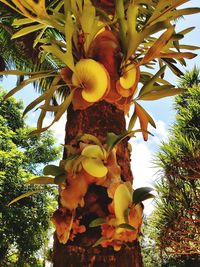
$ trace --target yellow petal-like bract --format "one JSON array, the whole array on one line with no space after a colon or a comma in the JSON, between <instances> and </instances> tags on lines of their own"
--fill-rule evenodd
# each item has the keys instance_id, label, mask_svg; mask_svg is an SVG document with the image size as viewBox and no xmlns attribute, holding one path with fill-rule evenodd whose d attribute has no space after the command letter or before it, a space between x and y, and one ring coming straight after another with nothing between
<instances>
[{"instance_id":1,"label":"yellow petal-like bract","mask_svg":"<svg viewBox=\"0 0 200 267\"><path fill-rule=\"evenodd\" d=\"M135 65L133 64L131 64L127 66L124 71L123 76L120 77L120 85L125 89L130 89L134 84L137 78L137 69Z\"/></svg>"},{"instance_id":2,"label":"yellow petal-like bract","mask_svg":"<svg viewBox=\"0 0 200 267\"><path fill-rule=\"evenodd\" d=\"M106 153L106 151L98 145L89 145L85 147L82 151L81 155L92 158L105 159Z\"/></svg>"},{"instance_id":3,"label":"yellow petal-like bract","mask_svg":"<svg viewBox=\"0 0 200 267\"><path fill-rule=\"evenodd\" d=\"M125 212L128 208L130 203L131 203L132 197L130 192L126 184L120 184L117 188L114 195L114 207L115 215L117 219L118 224L121 224L126 223L125 216Z\"/></svg>"},{"instance_id":4,"label":"yellow petal-like bract","mask_svg":"<svg viewBox=\"0 0 200 267\"><path fill-rule=\"evenodd\" d=\"M84 158L82 161L82 165L85 171L89 174L95 177L96 177L100 178L105 176L107 174L108 170L104 165L102 161L99 159L88 158Z\"/></svg>"},{"instance_id":5,"label":"yellow petal-like bract","mask_svg":"<svg viewBox=\"0 0 200 267\"><path fill-rule=\"evenodd\" d=\"M76 64L75 69L75 71L72 76L72 84L78 87L83 88L82 91L82 95L83 99L89 102L96 102L100 100L104 95L108 87L108 83L107 72L104 66L92 59L82 59Z\"/></svg>"}]
</instances>

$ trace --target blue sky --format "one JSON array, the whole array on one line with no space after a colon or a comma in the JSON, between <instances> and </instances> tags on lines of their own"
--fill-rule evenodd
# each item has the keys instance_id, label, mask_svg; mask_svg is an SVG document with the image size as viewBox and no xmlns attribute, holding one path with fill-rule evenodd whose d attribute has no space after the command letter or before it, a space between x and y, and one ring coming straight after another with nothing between
<instances>
[{"instance_id":1,"label":"blue sky","mask_svg":"<svg viewBox=\"0 0 200 267\"><path fill-rule=\"evenodd\" d=\"M173 109L173 97L168 98L152 102L145 102L141 103L155 119L157 126L157 130L151 129L155 137L150 137L148 142L143 141L140 135L131 142L133 148L132 159L132 168L135 180L134 181L134 187L153 185L157 177L155 174L157 170L152 167L152 162L153 156L158 149L159 145L162 140L167 140L167 134L169 129L175 118L175 113ZM197 28L187 35L181 43L185 44L200 45L200 13L195 15L190 15L178 20L176 31L180 31L186 28L194 26ZM19 99L23 99L26 105L30 103L37 95L32 86L27 86L19 93L14 96ZM52 127L58 139L58 143L63 144L64 136L65 116L60 121ZM6 77L0 85L8 91L14 87L16 79L13 77ZM180 68L184 72L185 69L192 69L195 64L200 68L200 51L197 50L198 55L195 59L187 60L187 68ZM27 121L29 125L35 125L37 114L36 112L31 112L28 116ZM166 74L166 79L175 84L177 83L177 78L169 70ZM182 5L182 7L200 7L200 0L191 0L189 4ZM147 200L146 211L147 212L153 208ZM50 122L50 118L46 118L46 123Z\"/></svg>"}]
</instances>

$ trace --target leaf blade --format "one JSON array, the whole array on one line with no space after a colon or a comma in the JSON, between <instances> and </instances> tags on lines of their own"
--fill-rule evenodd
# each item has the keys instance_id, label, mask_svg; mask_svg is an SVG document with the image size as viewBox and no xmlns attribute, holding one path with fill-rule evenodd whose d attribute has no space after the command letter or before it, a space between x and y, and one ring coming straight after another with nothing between
<instances>
[{"instance_id":1,"label":"leaf blade","mask_svg":"<svg viewBox=\"0 0 200 267\"><path fill-rule=\"evenodd\" d=\"M30 191L21 195L18 197L14 199L10 202L8 203L8 207L9 206L14 203L24 198L32 195L36 193L42 192L44 190L41 189L37 189L39 190Z\"/></svg>"}]
</instances>

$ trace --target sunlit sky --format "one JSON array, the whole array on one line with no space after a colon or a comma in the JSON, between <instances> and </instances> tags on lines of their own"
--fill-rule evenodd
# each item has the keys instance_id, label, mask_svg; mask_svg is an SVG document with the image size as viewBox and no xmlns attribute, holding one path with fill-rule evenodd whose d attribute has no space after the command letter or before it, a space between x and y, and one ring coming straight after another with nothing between
<instances>
[{"instance_id":1,"label":"sunlit sky","mask_svg":"<svg viewBox=\"0 0 200 267\"><path fill-rule=\"evenodd\" d=\"M168 98L151 102L140 102L154 118L158 129L149 129L155 135L149 138L148 142L144 142L140 134L131 141L133 151L132 152L132 169L134 177L134 188L145 186L153 186L156 179L158 179L158 175L156 175L157 169L154 168L152 163L153 157L158 149L161 141L167 140L168 131L175 118L175 113L173 110L173 97L168 97ZM181 41L182 44L190 44L200 46L200 14L196 14L194 15L190 15L178 20L176 30L177 32L189 27L195 26L196 28ZM32 86L28 86L14 96L18 99L23 99L25 105L29 104L37 95ZM66 114L60 121L54 124L51 128L55 133L59 144L63 144L64 140L64 131ZM183 72L187 69L191 70L195 64L200 68L200 51L196 49L195 53L199 53L197 57L191 60L187 60L187 67L180 67ZM3 79L2 83L0 85L7 90L13 89L16 79L12 77L8 77ZM26 119L29 125L35 126L37 118L37 112L31 112ZM169 80L172 83L177 84L177 78L169 70L166 74L165 79ZM192 0L187 4L183 5L182 7L200 7L200 0ZM148 213L152 210L152 205L151 201L146 201L145 212ZM47 118L45 123L49 124L51 119Z\"/></svg>"}]
</instances>

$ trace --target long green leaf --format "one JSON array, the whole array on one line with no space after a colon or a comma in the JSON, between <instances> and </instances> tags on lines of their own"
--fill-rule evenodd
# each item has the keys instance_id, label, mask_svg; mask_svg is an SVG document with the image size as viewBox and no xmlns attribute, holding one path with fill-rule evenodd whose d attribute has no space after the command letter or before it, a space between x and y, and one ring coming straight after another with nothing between
<instances>
[{"instance_id":1,"label":"long green leaf","mask_svg":"<svg viewBox=\"0 0 200 267\"><path fill-rule=\"evenodd\" d=\"M195 14L200 12L200 8L196 7L198 8L187 8L183 9L175 10L173 12L172 11L170 15L172 16L173 20L174 20L182 16L186 15L190 15Z\"/></svg>"},{"instance_id":2,"label":"long green leaf","mask_svg":"<svg viewBox=\"0 0 200 267\"><path fill-rule=\"evenodd\" d=\"M36 24L38 25L34 25L27 27L26 27L18 31L14 34L13 34L11 39L15 39L28 34L32 32L37 31L46 27L47 26L40 24Z\"/></svg>"},{"instance_id":3,"label":"long green leaf","mask_svg":"<svg viewBox=\"0 0 200 267\"><path fill-rule=\"evenodd\" d=\"M15 19L13 23L11 24L14 26L20 26L28 24L34 23L34 20L29 18L24 18L20 19Z\"/></svg>"},{"instance_id":4,"label":"long green leaf","mask_svg":"<svg viewBox=\"0 0 200 267\"><path fill-rule=\"evenodd\" d=\"M163 20L167 14L169 17L171 12L170 11L175 9L178 6L186 2L188 2L188 0L177 0L175 1L159 1L158 4L155 9L153 13L148 21L147 25L154 24L160 20Z\"/></svg>"},{"instance_id":5,"label":"long green leaf","mask_svg":"<svg viewBox=\"0 0 200 267\"><path fill-rule=\"evenodd\" d=\"M44 191L40 189L37 190L31 191L30 191L26 193L21 195L18 197L14 199L10 202L8 203L8 207L9 206L14 203L24 198L34 194L37 193Z\"/></svg>"},{"instance_id":6,"label":"long green leaf","mask_svg":"<svg viewBox=\"0 0 200 267\"><path fill-rule=\"evenodd\" d=\"M42 95L37 98L26 107L23 113L23 116L28 112L34 108L40 103L47 98L52 98L53 95L57 88L55 85L59 82L60 78L59 76L56 76L53 81L49 89Z\"/></svg>"},{"instance_id":7,"label":"long green leaf","mask_svg":"<svg viewBox=\"0 0 200 267\"><path fill-rule=\"evenodd\" d=\"M126 39L127 28L127 24L125 18L124 2L123 0L120 0L116 1L116 12L119 25L119 33L120 39L122 44L123 52L126 52L127 48Z\"/></svg>"},{"instance_id":8,"label":"long green leaf","mask_svg":"<svg viewBox=\"0 0 200 267\"><path fill-rule=\"evenodd\" d=\"M154 43L149 49L140 63L141 64L145 64L158 57L160 53L164 47L168 42L172 36L174 32L174 26L170 26Z\"/></svg>"},{"instance_id":9,"label":"long green leaf","mask_svg":"<svg viewBox=\"0 0 200 267\"><path fill-rule=\"evenodd\" d=\"M125 223L118 225L117 228L123 228L128 230L132 230L132 231L136 230L132 225Z\"/></svg>"},{"instance_id":10,"label":"long green leaf","mask_svg":"<svg viewBox=\"0 0 200 267\"><path fill-rule=\"evenodd\" d=\"M42 128L43 121L46 115L46 108L48 112L49 106L49 104L51 97L48 97L45 101L44 106L43 104L42 108L37 124L37 130L33 131L30 135L34 135L39 134L49 129L55 122L59 120L61 116L62 116L69 106L72 100L73 94L73 90L66 98L63 103L57 106L56 109L58 111L56 111L54 119L50 125L46 127Z\"/></svg>"},{"instance_id":11,"label":"long green leaf","mask_svg":"<svg viewBox=\"0 0 200 267\"><path fill-rule=\"evenodd\" d=\"M187 90L186 89L180 88L174 88L174 87L167 89L164 87L170 87L168 86L157 86L158 88L157 90L155 86L155 90L152 91L146 94L145 94L140 97L140 100L157 100L162 98L167 97L173 96L178 94L183 93Z\"/></svg>"},{"instance_id":12,"label":"long green leaf","mask_svg":"<svg viewBox=\"0 0 200 267\"><path fill-rule=\"evenodd\" d=\"M36 177L26 182L26 184L54 184L55 182L54 183L54 178L46 176L38 176L40 177Z\"/></svg>"},{"instance_id":13,"label":"long green leaf","mask_svg":"<svg viewBox=\"0 0 200 267\"><path fill-rule=\"evenodd\" d=\"M144 94L150 92L154 86L154 84L157 80L164 72L166 68L166 65L164 66L152 77L148 80L141 89L139 94L138 97L139 98Z\"/></svg>"},{"instance_id":14,"label":"long green leaf","mask_svg":"<svg viewBox=\"0 0 200 267\"><path fill-rule=\"evenodd\" d=\"M101 225L106 223L106 220L103 218L98 218L94 220L89 224L89 227L96 227L101 226Z\"/></svg>"},{"instance_id":15,"label":"long green leaf","mask_svg":"<svg viewBox=\"0 0 200 267\"><path fill-rule=\"evenodd\" d=\"M0 0L0 2L1 2L8 6L12 9L16 11L16 12L21 14L23 16L22 12L21 12L7 1L5 0Z\"/></svg>"},{"instance_id":16,"label":"long green leaf","mask_svg":"<svg viewBox=\"0 0 200 267\"><path fill-rule=\"evenodd\" d=\"M74 71L74 60L72 50L72 39L73 33L75 29L75 27L74 23L72 19L71 13L68 13L66 19L65 26L65 30L66 46L65 61L67 66L73 71Z\"/></svg>"},{"instance_id":17,"label":"long green leaf","mask_svg":"<svg viewBox=\"0 0 200 267\"><path fill-rule=\"evenodd\" d=\"M103 240L104 241L109 240L109 239L110 238L102 237L98 239L92 247L95 247L101 244Z\"/></svg>"},{"instance_id":18,"label":"long green leaf","mask_svg":"<svg viewBox=\"0 0 200 267\"><path fill-rule=\"evenodd\" d=\"M131 3L130 2L127 12L127 54L126 59L130 59L128 58L134 53L134 49L132 45L136 40L137 38L138 40L138 35L139 35L136 28L137 26L137 20L138 10L138 6L133 3L135 2Z\"/></svg>"},{"instance_id":19,"label":"long green leaf","mask_svg":"<svg viewBox=\"0 0 200 267\"><path fill-rule=\"evenodd\" d=\"M35 48L38 43L39 43L42 38L43 35L47 28L48 27L44 27L37 36L35 40L34 41L33 48Z\"/></svg>"},{"instance_id":20,"label":"long green leaf","mask_svg":"<svg viewBox=\"0 0 200 267\"><path fill-rule=\"evenodd\" d=\"M35 75L28 79L24 81L18 86L17 86L11 90L4 96L4 100L5 100L16 93L22 89L27 85L31 83L36 80L40 80L40 79L49 77L56 76L55 74L46 74L42 73L42 74Z\"/></svg>"},{"instance_id":21,"label":"long green leaf","mask_svg":"<svg viewBox=\"0 0 200 267\"><path fill-rule=\"evenodd\" d=\"M128 127L128 131L131 131L133 128L137 119L137 115L135 109L134 112L131 117L129 123Z\"/></svg>"},{"instance_id":22,"label":"long green leaf","mask_svg":"<svg viewBox=\"0 0 200 267\"><path fill-rule=\"evenodd\" d=\"M54 70L43 70L36 72L21 71L19 70L5 70L7 71L2 71L1 70L0 75L25 75L30 76L34 75L32 76L39 74L43 74L47 73L52 74L57 72Z\"/></svg>"}]
</instances>

